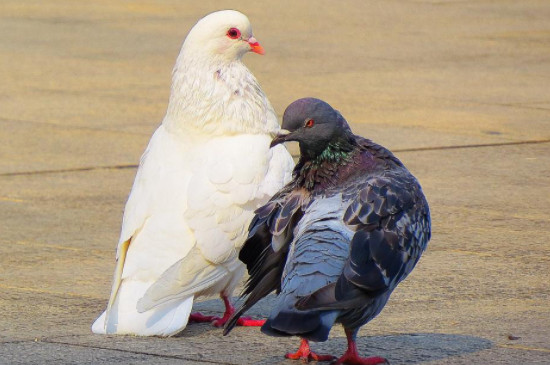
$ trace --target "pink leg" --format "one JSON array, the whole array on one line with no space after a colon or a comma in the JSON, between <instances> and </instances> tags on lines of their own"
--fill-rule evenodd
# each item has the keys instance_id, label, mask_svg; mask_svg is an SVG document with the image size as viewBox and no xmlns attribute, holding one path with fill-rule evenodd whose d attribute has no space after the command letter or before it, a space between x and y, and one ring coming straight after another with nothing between
<instances>
[{"instance_id":1,"label":"pink leg","mask_svg":"<svg viewBox=\"0 0 550 365\"><path fill-rule=\"evenodd\" d=\"M296 360L300 359L302 362L306 363L310 361L332 361L335 357L331 355L320 355L315 353L311 351L308 340L306 339L302 339L299 349L294 353L286 353L285 358Z\"/></svg>"},{"instance_id":2,"label":"pink leg","mask_svg":"<svg viewBox=\"0 0 550 365\"><path fill-rule=\"evenodd\" d=\"M363 365L390 364L385 358L379 357L375 357L363 358L359 357L355 341L356 331L345 329L346 334L348 342L348 346L347 350L342 357L341 357L333 364L336 365L346 364L351 365Z\"/></svg>"},{"instance_id":3,"label":"pink leg","mask_svg":"<svg viewBox=\"0 0 550 365\"><path fill-rule=\"evenodd\" d=\"M229 299L226 295L220 294L221 298L224 302L225 307L225 311L223 317L211 316L205 316L200 313L192 313L189 318L189 322L196 322L201 323L208 322L212 323L216 327L223 327L224 325L235 311L235 309L232 305ZM265 320L254 320L249 317L240 317L237 322L237 326L262 326L265 322Z\"/></svg>"}]
</instances>

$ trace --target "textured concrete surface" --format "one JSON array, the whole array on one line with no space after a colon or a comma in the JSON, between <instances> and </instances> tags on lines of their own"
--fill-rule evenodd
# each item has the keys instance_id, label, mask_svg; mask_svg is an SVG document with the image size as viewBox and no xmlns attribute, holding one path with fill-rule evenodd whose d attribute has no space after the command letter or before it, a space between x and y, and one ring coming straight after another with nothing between
<instances>
[{"instance_id":1,"label":"textured concrete surface","mask_svg":"<svg viewBox=\"0 0 550 365\"><path fill-rule=\"evenodd\" d=\"M137 162L151 134L163 117L168 97L171 69L185 35L198 18L214 9L233 8L246 12L252 22L255 34L267 51L266 56L249 55L244 58L280 114L291 101L304 96L319 96L341 110L356 132L392 148L420 180L432 207L433 240L414 273L399 287L382 314L360 331L359 347L363 354L385 356L394 364L550 364L550 21L550 4L545 1L393 1L216 1L186 2L174 0L118 2L102 1L78 2L63 0L53 2L5 0L0 3L0 345L0 364L292 364L281 356L297 346L297 340L266 337L253 328L238 328L227 337L208 325L191 325L179 336L167 339L92 335L89 326L107 303L123 206L132 183ZM313 345L317 350L341 354L345 348L344 331L335 327L328 342ZM215 313L223 310L218 300L205 298L196 308ZM256 316L268 314L271 297L250 312Z\"/></svg>"}]
</instances>

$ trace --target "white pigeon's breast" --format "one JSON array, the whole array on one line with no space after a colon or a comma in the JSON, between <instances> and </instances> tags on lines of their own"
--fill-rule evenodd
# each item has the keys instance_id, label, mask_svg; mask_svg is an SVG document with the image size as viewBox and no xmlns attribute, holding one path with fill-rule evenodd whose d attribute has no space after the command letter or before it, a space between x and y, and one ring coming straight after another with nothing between
<instances>
[{"instance_id":1,"label":"white pigeon's breast","mask_svg":"<svg viewBox=\"0 0 550 365\"><path fill-rule=\"evenodd\" d=\"M272 194L282 187L290 176L292 165L281 157L283 151L291 162L288 152L279 150L275 153L269 148L270 136L266 135L251 134L214 138L202 144L195 152L198 157L192 162L194 171L188 186L188 203L185 216L191 229L195 234L198 246L205 257L212 262L221 263L235 258L246 237L248 225L253 216L254 210L266 202Z\"/></svg>"}]
</instances>

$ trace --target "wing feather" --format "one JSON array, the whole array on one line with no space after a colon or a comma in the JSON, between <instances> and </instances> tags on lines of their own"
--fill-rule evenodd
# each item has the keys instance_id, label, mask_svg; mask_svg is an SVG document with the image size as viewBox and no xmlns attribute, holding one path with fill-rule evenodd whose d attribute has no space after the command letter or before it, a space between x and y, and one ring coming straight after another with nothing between
<instances>
[{"instance_id":1,"label":"wing feather","mask_svg":"<svg viewBox=\"0 0 550 365\"><path fill-rule=\"evenodd\" d=\"M178 261L163 273L159 279L149 287L142 298L138 301L137 306L138 312L144 312L165 303L176 300L183 300L216 284L218 280L222 278L229 273L227 269L220 265L211 265L205 261L198 249L195 247L182 259Z\"/></svg>"},{"instance_id":2,"label":"wing feather","mask_svg":"<svg viewBox=\"0 0 550 365\"><path fill-rule=\"evenodd\" d=\"M364 305L369 299L391 290L411 272L426 246L430 236L430 221L428 205L417 182L410 174L396 178L393 172L370 180L361 188L344 213L344 222L351 227L355 227L356 231L351 241L349 257L337 282L321 289L309 296L302 298L297 304L298 309L347 309Z\"/></svg>"},{"instance_id":3,"label":"wing feather","mask_svg":"<svg viewBox=\"0 0 550 365\"><path fill-rule=\"evenodd\" d=\"M287 185L268 202L263 206L256 210L256 214L249 228L249 235L239 254L239 258L247 267L249 277L242 295L248 295L244 302L228 321L224 330L224 335L228 334L235 325L238 318L258 301L273 291L280 292L281 278L286 261L290 244L293 238L294 228L303 215L302 205L306 200L304 196L298 197L305 191L295 191L291 185Z\"/></svg>"}]
</instances>

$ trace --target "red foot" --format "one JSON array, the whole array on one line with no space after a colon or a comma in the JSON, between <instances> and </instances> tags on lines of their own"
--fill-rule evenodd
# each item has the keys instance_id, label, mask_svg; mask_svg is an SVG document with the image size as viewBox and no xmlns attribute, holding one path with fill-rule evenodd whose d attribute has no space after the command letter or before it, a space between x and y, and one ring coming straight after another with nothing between
<instances>
[{"instance_id":1,"label":"red foot","mask_svg":"<svg viewBox=\"0 0 550 365\"><path fill-rule=\"evenodd\" d=\"M231 304L229 300L226 295L221 295L222 299L224 302L226 308L223 317L211 316L206 316L199 313L192 313L189 318L189 322L202 323L212 323L213 326L218 327L223 327L228 320L235 311L235 308ZM236 326L262 326L265 322L265 320L254 320L250 317L242 317L238 319Z\"/></svg>"},{"instance_id":2,"label":"red foot","mask_svg":"<svg viewBox=\"0 0 550 365\"><path fill-rule=\"evenodd\" d=\"M344 355L335 361L333 365L340 365L344 364L353 365L368 365L385 364L389 365L389 362L385 358L379 357L375 357L363 358L359 357L355 341L356 330L345 329L345 331L348 343L348 347Z\"/></svg>"},{"instance_id":3,"label":"red foot","mask_svg":"<svg viewBox=\"0 0 550 365\"><path fill-rule=\"evenodd\" d=\"M300 346L297 352L293 353L286 353L285 358L296 360L300 359L302 362L306 363L312 360L315 361L332 361L335 357L331 355L319 355L311 351L308 340L302 339Z\"/></svg>"},{"instance_id":4,"label":"red foot","mask_svg":"<svg viewBox=\"0 0 550 365\"><path fill-rule=\"evenodd\" d=\"M264 320L257 320L253 319L250 317L240 317L237 321L237 326L249 326L254 327L259 326L257 327L264 326L262 325L266 322L265 318Z\"/></svg>"}]
</instances>

